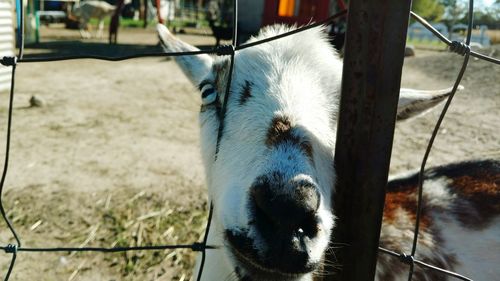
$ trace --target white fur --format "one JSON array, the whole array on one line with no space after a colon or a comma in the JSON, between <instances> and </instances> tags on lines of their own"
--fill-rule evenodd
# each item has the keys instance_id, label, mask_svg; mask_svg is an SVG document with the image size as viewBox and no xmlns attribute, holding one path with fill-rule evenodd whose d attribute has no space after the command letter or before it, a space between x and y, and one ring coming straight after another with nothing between
<instances>
[{"instance_id":1,"label":"white fur","mask_svg":"<svg viewBox=\"0 0 500 281\"><path fill-rule=\"evenodd\" d=\"M464 227L451 218L437 220L436 224L440 225L445 248L448 252L453 253L459 258L459 263L454 269L454 271L465 276L471 277L475 280L495 280L499 278L499 270L498 266L500 251L500 218L496 218L491 224L491 227L479 230L468 229Z\"/></svg>"},{"instance_id":2,"label":"white fur","mask_svg":"<svg viewBox=\"0 0 500 281\"><path fill-rule=\"evenodd\" d=\"M236 52L231 92L228 102L224 131L216 161L214 161L219 121L214 104L204 102L200 115L202 154L205 166L209 197L215 207L208 244L222 247L218 250L209 250L203 273L203 280L223 280L234 275L234 268L237 264L223 236L224 230L245 231L255 241L254 248L264 251L266 246L254 228L249 224L250 216L247 206L250 186L258 176L274 171L279 171L287 177L308 179L319 186L321 197L318 213L320 232L311 242L309 257L312 261L319 261L327 247L335 218L331 211L331 191L335 181L333 164L337 117L337 109L342 69L342 63L327 41L320 27L268 43L262 44ZM212 57L205 55L176 57L177 62L195 85L203 81L211 81L220 99L225 99L228 57ZM286 116L301 135L309 140L313 149L313 163L309 162L296 146L286 145L271 149L265 145L266 135L272 120L278 116ZM401 93L398 113L403 111L405 116L413 116L430 108L449 94L449 90L423 92L404 88ZM411 241L413 222L402 211L396 224L384 225L382 237L401 241ZM173 37L165 27L160 25L157 30L166 49L171 52L196 51L196 48ZM436 187L429 192L433 204L444 206L449 195L442 187L444 182L435 182ZM264 29L259 36L250 40L251 42L289 31L288 27L279 25ZM422 231L420 252L432 251L436 242L431 234ZM242 107L240 100L240 93L247 80L252 84L251 96ZM303 274L286 280L311 280L312 274ZM379 274L390 269L378 267ZM211 67L222 68L217 74Z\"/></svg>"}]
</instances>

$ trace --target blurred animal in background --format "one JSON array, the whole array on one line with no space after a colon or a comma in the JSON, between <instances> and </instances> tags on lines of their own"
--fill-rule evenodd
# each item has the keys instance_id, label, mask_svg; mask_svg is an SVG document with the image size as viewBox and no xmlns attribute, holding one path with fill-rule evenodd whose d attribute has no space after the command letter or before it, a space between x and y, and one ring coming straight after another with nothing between
<instances>
[{"instance_id":1,"label":"blurred animal in background","mask_svg":"<svg viewBox=\"0 0 500 281\"><path fill-rule=\"evenodd\" d=\"M115 11L115 6L103 1L92 0L90 1L85 1L75 4L72 11L72 15L78 19L79 23L79 27L80 33L82 38L91 38L92 36L90 31L90 27L89 22L91 18L96 18L98 21L98 26L96 34L96 38L101 38L103 34L104 23L104 19L109 16L112 16Z\"/></svg>"},{"instance_id":2,"label":"blurred animal in background","mask_svg":"<svg viewBox=\"0 0 500 281\"><path fill-rule=\"evenodd\" d=\"M213 0L209 2L206 14L206 18L212 31L213 35L216 40L215 46L219 46L221 40L231 40L233 36L233 14L231 9L227 9L220 0Z\"/></svg>"}]
</instances>

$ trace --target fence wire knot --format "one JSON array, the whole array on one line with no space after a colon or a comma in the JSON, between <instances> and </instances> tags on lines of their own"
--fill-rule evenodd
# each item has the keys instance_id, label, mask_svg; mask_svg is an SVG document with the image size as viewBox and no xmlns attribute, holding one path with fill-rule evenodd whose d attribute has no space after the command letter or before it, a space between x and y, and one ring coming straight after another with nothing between
<instances>
[{"instance_id":1,"label":"fence wire knot","mask_svg":"<svg viewBox=\"0 0 500 281\"><path fill-rule=\"evenodd\" d=\"M196 252L201 252L206 248L204 244L203 243L195 242L197 243L193 243L191 249Z\"/></svg>"},{"instance_id":2,"label":"fence wire knot","mask_svg":"<svg viewBox=\"0 0 500 281\"><path fill-rule=\"evenodd\" d=\"M232 55L235 51L235 49L233 45L220 45L215 48L215 51L218 56L228 55Z\"/></svg>"},{"instance_id":3,"label":"fence wire knot","mask_svg":"<svg viewBox=\"0 0 500 281\"><path fill-rule=\"evenodd\" d=\"M450 51L461 55L464 56L465 54L470 52L470 46L469 46L462 42L456 41L452 41L450 47L449 45L449 49Z\"/></svg>"},{"instance_id":4,"label":"fence wire knot","mask_svg":"<svg viewBox=\"0 0 500 281\"><path fill-rule=\"evenodd\" d=\"M406 264L410 264L409 265L414 263L414 257L412 255L408 255L404 253L401 253L399 256L400 261Z\"/></svg>"},{"instance_id":5,"label":"fence wire knot","mask_svg":"<svg viewBox=\"0 0 500 281\"><path fill-rule=\"evenodd\" d=\"M4 249L5 252L8 253L15 253L13 254L17 253L18 249L18 246L14 244L8 244Z\"/></svg>"},{"instance_id":6,"label":"fence wire knot","mask_svg":"<svg viewBox=\"0 0 500 281\"><path fill-rule=\"evenodd\" d=\"M5 66L12 66L17 64L17 57L13 56L4 56L1 60L1 62L0 63Z\"/></svg>"}]
</instances>

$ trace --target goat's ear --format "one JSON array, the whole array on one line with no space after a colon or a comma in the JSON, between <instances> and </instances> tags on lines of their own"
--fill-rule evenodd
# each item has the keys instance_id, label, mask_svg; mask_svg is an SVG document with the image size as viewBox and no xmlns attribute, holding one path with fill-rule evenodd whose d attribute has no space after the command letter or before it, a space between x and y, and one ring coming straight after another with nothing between
<instances>
[{"instance_id":1,"label":"goat's ear","mask_svg":"<svg viewBox=\"0 0 500 281\"><path fill-rule=\"evenodd\" d=\"M400 93L398 104L397 115L397 120L404 120L424 113L438 104L443 101L451 94L452 88L450 88L439 90L433 90L427 91L401 88ZM459 86L456 90L462 90L464 86Z\"/></svg>"},{"instance_id":2,"label":"goat's ear","mask_svg":"<svg viewBox=\"0 0 500 281\"><path fill-rule=\"evenodd\" d=\"M198 86L199 84L209 72L211 68L213 60L209 55L205 54L199 55L192 55L176 56L175 59L178 64L186 75L194 85ZM169 32L169 31L163 24L158 24L157 27L158 36L165 51L170 52L186 52L199 51L199 49L177 38Z\"/></svg>"}]
</instances>

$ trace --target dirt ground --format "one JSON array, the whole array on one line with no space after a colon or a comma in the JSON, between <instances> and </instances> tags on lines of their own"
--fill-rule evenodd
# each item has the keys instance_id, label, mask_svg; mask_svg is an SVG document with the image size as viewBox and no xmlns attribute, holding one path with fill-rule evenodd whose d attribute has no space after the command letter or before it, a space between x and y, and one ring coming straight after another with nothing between
<instances>
[{"instance_id":1,"label":"dirt ground","mask_svg":"<svg viewBox=\"0 0 500 281\"><path fill-rule=\"evenodd\" d=\"M6 209L20 235L24 247L65 246L128 246L193 242L203 230L206 206L203 168L200 160L197 116L200 98L173 61L162 58L144 58L120 62L107 62L92 60L77 60L61 62L18 64L9 171L5 185L4 198ZM500 88L498 84L500 67L472 59L462 83L466 89L457 95L444 122L429 160L429 166L468 159L500 156ZM187 250L117 254L73 253L20 253L11 280L189 280L193 255ZM80 41L77 31L43 27L41 35L42 43L26 48L26 57L78 54L122 55L145 51L158 51L157 39L153 29L128 29L120 32L117 46L108 46L105 40ZM417 50L417 57L406 58L402 86L427 89L447 87L452 85L461 64L461 57L443 52ZM396 131L391 166L392 174L418 168L439 109L418 118L399 124ZM8 93L0 93L0 157L4 155ZM213 37L182 35L183 39L198 45L214 44ZM0 245L14 242L4 223L0 223ZM5 275L10 255L0 254L0 276ZM33 94L42 99L44 107L29 107L29 101ZM500 56L500 46L493 55Z\"/></svg>"}]
</instances>

